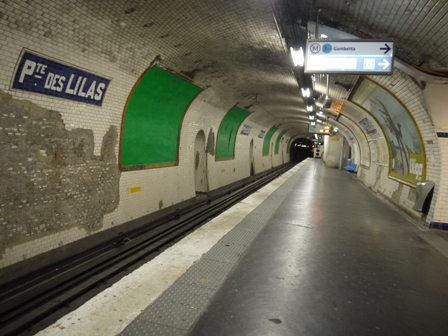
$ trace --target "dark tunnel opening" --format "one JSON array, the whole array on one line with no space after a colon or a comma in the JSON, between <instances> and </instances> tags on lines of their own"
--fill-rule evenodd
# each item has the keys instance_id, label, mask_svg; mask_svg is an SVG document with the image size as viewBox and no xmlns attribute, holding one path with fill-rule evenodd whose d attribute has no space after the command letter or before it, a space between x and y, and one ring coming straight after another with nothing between
<instances>
[{"instance_id":1,"label":"dark tunnel opening","mask_svg":"<svg viewBox=\"0 0 448 336\"><path fill-rule=\"evenodd\" d=\"M304 138L298 138L291 143L290 150L290 160L295 162L298 163L304 160L309 157L313 157L313 143L311 140Z\"/></svg>"}]
</instances>

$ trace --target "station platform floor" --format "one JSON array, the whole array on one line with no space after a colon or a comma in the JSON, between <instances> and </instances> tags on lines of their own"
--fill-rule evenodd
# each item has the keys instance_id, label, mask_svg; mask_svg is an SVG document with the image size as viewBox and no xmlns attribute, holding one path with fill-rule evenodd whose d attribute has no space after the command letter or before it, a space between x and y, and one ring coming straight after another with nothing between
<instances>
[{"instance_id":1,"label":"station platform floor","mask_svg":"<svg viewBox=\"0 0 448 336\"><path fill-rule=\"evenodd\" d=\"M328 168L319 159L308 159L202 227L154 259L38 334L43 335L174 335L209 336L240 335L244 336L267 335L291 336L304 335L320 336L333 335L448 335L448 241L438 233L416 226L358 182L351 173Z\"/></svg>"}]
</instances>

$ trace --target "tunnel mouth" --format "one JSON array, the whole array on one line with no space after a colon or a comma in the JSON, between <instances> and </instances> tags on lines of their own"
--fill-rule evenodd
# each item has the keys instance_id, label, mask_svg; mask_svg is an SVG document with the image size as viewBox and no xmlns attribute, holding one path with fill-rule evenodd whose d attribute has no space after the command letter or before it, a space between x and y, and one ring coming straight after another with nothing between
<instances>
[{"instance_id":1,"label":"tunnel mouth","mask_svg":"<svg viewBox=\"0 0 448 336\"><path fill-rule=\"evenodd\" d=\"M298 163L306 159L306 158L313 157L313 153L314 147L313 143L310 139L306 138L298 138L293 141L290 146L290 160L294 162Z\"/></svg>"}]
</instances>

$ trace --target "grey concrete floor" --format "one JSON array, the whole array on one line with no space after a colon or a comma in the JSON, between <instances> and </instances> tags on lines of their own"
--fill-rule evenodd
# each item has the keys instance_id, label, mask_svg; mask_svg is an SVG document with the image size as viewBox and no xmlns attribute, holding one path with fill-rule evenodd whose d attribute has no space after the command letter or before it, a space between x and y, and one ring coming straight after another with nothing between
<instances>
[{"instance_id":1,"label":"grey concrete floor","mask_svg":"<svg viewBox=\"0 0 448 336\"><path fill-rule=\"evenodd\" d=\"M403 217L365 188L348 173L324 167L320 160L314 160L300 172L303 176L270 219L267 225L249 248L189 333L190 336L251 335L320 335L448 335L448 260L442 253L446 242L439 238L438 250L428 243L436 233L420 231Z\"/></svg>"},{"instance_id":2,"label":"grey concrete floor","mask_svg":"<svg viewBox=\"0 0 448 336\"><path fill-rule=\"evenodd\" d=\"M446 230L430 230L431 232L439 237L440 237L446 241L448 242L448 231Z\"/></svg>"}]
</instances>

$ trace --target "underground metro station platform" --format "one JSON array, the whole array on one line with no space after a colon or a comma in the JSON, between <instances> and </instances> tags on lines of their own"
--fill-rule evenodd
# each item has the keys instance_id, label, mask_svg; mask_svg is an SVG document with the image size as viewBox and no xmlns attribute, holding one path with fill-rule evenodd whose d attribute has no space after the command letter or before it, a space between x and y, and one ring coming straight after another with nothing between
<instances>
[{"instance_id":1,"label":"underground metro station platform","mask_svg":"<svg viewBox=\"0 0 448 336\"><path fill-rule=\"evenodd\" d=\"M307 159L263 188L212 220L134 272L42 331L38 335L311 335L445 335L448 331L447 321L441 313L448 308L448 290L445 284L448 266L448 237L422 229L358 182L351 173L325 167L320 159Z\"/></svg>"},{"instance_id":2,"label":"underground metro station platform","mask_svg":"<svg viewBox=\"0 0 448 336\"><path fill-rule=\"evenodd\" d=\"M446 335L446 247L448 227L448 175L445 171L448 157L448 2L431 0L360 1L356 0L228 0L200 1L0 0L0 335L116 335L120 334L213 335Z\"/></svg>"}]
</instances>

